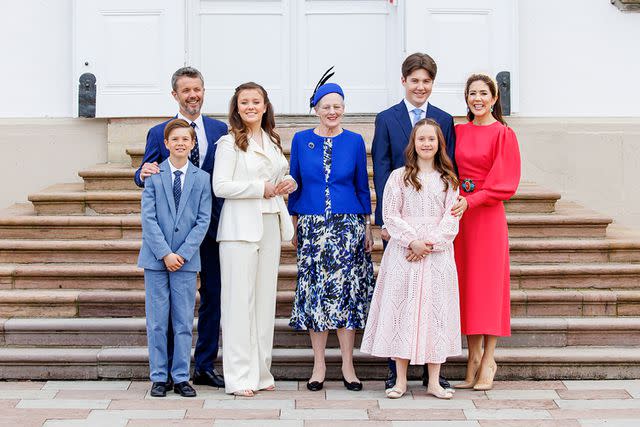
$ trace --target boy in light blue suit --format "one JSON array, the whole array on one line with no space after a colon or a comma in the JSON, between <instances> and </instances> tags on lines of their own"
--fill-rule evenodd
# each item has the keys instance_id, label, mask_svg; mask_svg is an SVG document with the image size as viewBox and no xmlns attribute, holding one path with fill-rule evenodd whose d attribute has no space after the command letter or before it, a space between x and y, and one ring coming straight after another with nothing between
<instances>
[{"instance_id":1,"label":"boy in light blue suit","mask_svg":"<svg viewBox=\"0 0 640 427\"><path fill-rule=\"evenodd\" d=\"M166 395L166 381L171 378L174 383L174 392L186 397L195 397L196 393L189 383L193 324L197 284L196 277L201 268L199 248L207 232L211 216L211 184L209 175L189 162L189 155L195 144L195 130L183 119L174 119L167 124L164 131L164 142L170 157L159 165L160 173L147 177L142 196L142 243L137 266L144 268L145 290L145 304L150 372L152 384L151 396L162 397ZM167 334L170 313L174 337L173 363L168 373Z\"/></svg>"}]
</instances>

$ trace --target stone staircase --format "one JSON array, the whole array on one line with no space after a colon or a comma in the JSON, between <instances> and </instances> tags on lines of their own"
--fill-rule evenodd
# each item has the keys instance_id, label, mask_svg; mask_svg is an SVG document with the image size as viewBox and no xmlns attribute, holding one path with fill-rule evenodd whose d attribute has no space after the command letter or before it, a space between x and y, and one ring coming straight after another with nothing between
<instances>
[{"instance_id":1,"label":"stone staircase","mask_svg":"<svg viewBox=\"0 0 640 427\"><path fill-rule=\"evenodd\" d=\"M79 172L83 184L57 184L29 196L30 204L19 204L0 211L0 379L145 378L147 374L143 273L135 265L140 244L140 190L132 183L134 168L140 163L143 147L139 145L127 148L131 164L101 164ZM500 341L497 355L500 378L636 378L640 376L640 233L610 224L611 220L574 204L560 200L560 195L523 182L517 193L506 205L510 232L513 335ZM273 371L279 378L306 379L311 371L312 355L307 334L289 329L287 322L293 298L296 277L295 252L289 243L283 243L279 278ZM385 361L355 352L357 371L362 379L384 377ZM286 151L294 131L314 125L305 117L281 117L279 129ZM328 344L328 378L339 378L340 356L336 339L332 334ZM371 117L346 117L346 126L371 140L373 128ZM457 357L445 365L445 373L454 379L463 376L464 357ZM383 252L378 229L373 259L378 263Z\"/></svg>"}]
</instances>

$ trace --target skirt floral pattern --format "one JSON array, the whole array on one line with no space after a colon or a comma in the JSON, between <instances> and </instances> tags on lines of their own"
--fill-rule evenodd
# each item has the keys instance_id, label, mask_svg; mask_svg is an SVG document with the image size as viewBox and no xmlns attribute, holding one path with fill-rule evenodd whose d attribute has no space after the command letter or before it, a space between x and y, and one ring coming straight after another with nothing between
<instances>
[{"instance_id":1,"label":"skirt floral pattern","mask_svg":"<svg viewBox=\"0 0 640 427\"><path fill-rule=\"evenodd\" d=\"M331 209L330 196L327 188L325 195L325 215L299 215L297 227L298 244L297 253L297 265L298 269L297 284L289 326L299 330L312 329L316 331L332 330L341 328L354 329L364 329L375 284L371 255L365 252L365 221L363 215L351 214L332 214ZM324 167L327 180L330 172L332 140L327 138L324 142Z\"/></svg>"}]
</instances>

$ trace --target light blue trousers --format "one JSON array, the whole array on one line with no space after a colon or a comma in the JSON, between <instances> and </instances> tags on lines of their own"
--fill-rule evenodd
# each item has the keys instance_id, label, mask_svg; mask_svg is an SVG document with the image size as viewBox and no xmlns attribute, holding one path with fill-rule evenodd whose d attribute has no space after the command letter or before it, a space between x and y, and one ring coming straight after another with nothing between
<instances>
[{"instance_id":1,"label":"light blue trousers","mask_svg":"<svg viewBox=\"0 0 640 427\"><path fill-rule=\"evenodd\" d=\"M193 329L194 311L196 296L196 272L183 271L170 272L144 269L145 287L145 306L150 372L150 378L152 382L163 382L169 380L167 345L167 332L170 312L174 338L174 348L171 377L175 383L188 381L190 377L190 367Z\"/></svg>"}]
</instances>

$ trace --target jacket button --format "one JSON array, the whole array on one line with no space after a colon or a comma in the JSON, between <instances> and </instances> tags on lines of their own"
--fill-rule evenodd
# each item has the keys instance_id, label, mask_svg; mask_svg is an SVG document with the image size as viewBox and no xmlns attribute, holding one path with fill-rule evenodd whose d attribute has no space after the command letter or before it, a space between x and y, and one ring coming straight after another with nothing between
<instances>
[{"instance_id":1,"label":"jacket button","mask_svg":"<svg viewBox=\"0 0 640 427\"><path fill-rule=\"evenodd\" d=\"M177 228L176 227L174 231L177 232L180 230Z\"/></svg>"}]
</instances>

